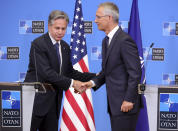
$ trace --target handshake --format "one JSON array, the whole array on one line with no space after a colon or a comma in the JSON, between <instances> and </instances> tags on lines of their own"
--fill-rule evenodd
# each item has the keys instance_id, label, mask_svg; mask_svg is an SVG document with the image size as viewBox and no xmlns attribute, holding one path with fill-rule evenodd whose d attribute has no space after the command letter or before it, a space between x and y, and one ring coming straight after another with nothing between
<instances>
[{"instance_id":1,"label":"handshake","mask_svg":"<svg viewBox=\"0 0 178 131\"><path fill-rule=\"evenodd\" d=\"M72 87L74 88L74 92L80 94L84 92L85 91L87 90L85 89L92 88L93 84L91 81L86 82L82 82L77 80L74 80L73 83Z\"/></svg>"}]
</instances>

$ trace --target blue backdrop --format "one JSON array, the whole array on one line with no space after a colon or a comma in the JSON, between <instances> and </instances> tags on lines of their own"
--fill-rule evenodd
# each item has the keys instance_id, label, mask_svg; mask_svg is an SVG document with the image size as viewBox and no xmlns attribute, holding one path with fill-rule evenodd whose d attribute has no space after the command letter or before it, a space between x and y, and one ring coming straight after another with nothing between
<instances>
[{"instance_id":1,"label":"blue backdrop","mask_svg":"<svg viewBox=\"0 0 178 131\"><path fill-rule=\"evenodd\" d=\"M23 81L28 66L31 41L43 33L32 33L33 29L37 31L42 31L47 32L47 20L50 12L55 9L63 10L69 15L70 21L64 40L70 44L71 26L73 19L75 0L25 0L0 0L0 17L1 15L0 24L0 82L8 82ZM162 84L171 85L178 81L178 76L176 80L176 74L178 74L178 60L175 59L178 57L178 24L176 29L176 23L178 23L178 8L177 9L178 1L176 0L138 0L141 29L144 57L147 58L146 67L146 78L147 84ZM93 72L99 72L101 68L101 41L105 34L102 32L97 30L97 26L94 22L97 7L101 2L105 2L107 0L82 0L82 3L84 20L93 22L93 34L86 34L86 40L88 51L90 71ZM98 131L110 131L110 123L109 116L107 113L107 103L105 85L96 92L92 92L96 129ZM118 5L120 12L120 24L125 31L127 32L132 0L110 0ZM35 27L31 24L35 21L44 21L44 25L38 25ZM154 47L150 51L149 56L148 54L149 46L154 42ZM12 57L16 59L8 59ZM19 60L17 58L19 53ZM177 35L175 34L177 29Z\"/></svg>"}]
</instances>

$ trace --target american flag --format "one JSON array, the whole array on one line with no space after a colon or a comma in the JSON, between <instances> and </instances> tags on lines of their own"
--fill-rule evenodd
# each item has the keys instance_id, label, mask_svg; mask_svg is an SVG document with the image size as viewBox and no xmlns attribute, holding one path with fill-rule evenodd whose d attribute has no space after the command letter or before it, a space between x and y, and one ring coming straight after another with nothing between
<instances>
[{"instance_id":1,"label":"american flag","mask_svg":"<svg viewBox=\"0 0 178 131\"><path fill-rule=\"evenodd\" d=\"M92 90L88 89L84 93L80 94L75 94L73 88L71 88L65 92L64 103L62 115L60 131L95 131L95 125L93 109L92 102L92 98L91 91ZM74 15L71 38L71 47L70 45L71 51L71 59L74 69L78 70L82 72L88 72L88 60L86 43L86 39L84 33L84 24L82 10L81 0L76 0Z\"/></svg>"}]
</instances>

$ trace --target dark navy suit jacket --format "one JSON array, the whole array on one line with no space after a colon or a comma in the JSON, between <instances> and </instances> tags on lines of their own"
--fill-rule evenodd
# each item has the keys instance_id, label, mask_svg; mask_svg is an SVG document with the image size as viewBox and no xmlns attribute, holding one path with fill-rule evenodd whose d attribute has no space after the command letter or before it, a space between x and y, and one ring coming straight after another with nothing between
<instances>
[{"instance_id":1,"label":"dark navy suit jacket","mask_svg":"<svg viewBox=\"0 0 178 131\"><path fill-rule=\"evenodd\" d=\"M33 110L34 115L43 116L49 111L51 107L53 102L57 102L57 115L59 116L60 109L61 105L61 102L63 94L63 90L67 90L69 87L71 83L71 78L76 79L74 80L86 81L90 80L96 74L88 73L81 73L73 69L72 62L71 64L70 57L70 48L68 44L65 41L61 40L60 45L61 43L62 61L62 67L60 72L60 67L57 54L56 49L51 40L48 33L45 34L39 37L32 42L29 58L30 60L26 77L24 82L36 82L36 81L44 83L48 83L52 84L52 85L55 90L54 92L50 91L49 91L45 94L36 93L35 98ZM36 71L37 73L38 78L36 78ZM35 62L35 58L36 60L36 65Z\"/></svg>"},{"instance_id":2,"label":"dark navy suit jacket","mask_svg":"<svg viewBox=\"0 0 178 131\"><path fill-rule=\"evenodd\" d=\"M102 85L106 82L106 86L108 102L109 110L112 115L119 115L130 114L138 112L140 107L140 102L141 98L138 94L138 90L137 88L139 83L141 79L141 66L137 47L135 43L129 35L124 32L123 32L121 28L120 27L114 35L111 41L106 53L105 43L104 41L106 40L103 40L102 45L102 70L99 75L95 78L93 80L97 86L93 89L96 90ZM127 101L132 102L134 103L134 107L130 112L126 113L120 112L122 103L124 100Z\"/></svg>"}]
</instances>

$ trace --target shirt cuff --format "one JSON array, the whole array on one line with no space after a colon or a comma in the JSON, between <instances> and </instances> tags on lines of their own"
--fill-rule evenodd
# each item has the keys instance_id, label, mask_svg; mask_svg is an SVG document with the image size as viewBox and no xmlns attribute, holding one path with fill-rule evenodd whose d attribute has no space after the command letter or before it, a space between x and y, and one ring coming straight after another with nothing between
<instances>
[{"instance_id":1,"label":"shirt cuff","mask_svg":"<svg viewBox=\"0 0 178 131\"><path fill-rule=\"evenodd\" d=\"M92 80L89 81L92 83L92 87L96 86L95 82Z\"/></svg>"},{"instance_id":2,"label":"shirt cuff","mask_svg":"<svg viewBox=\"0 0 178 131\"><path fill-rule=\"evenodd\" d=\"M69 88L71 88L73 85L74 80L72 79L71 78L71 83Z\"/></svg>"}]
</instances>

